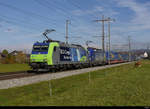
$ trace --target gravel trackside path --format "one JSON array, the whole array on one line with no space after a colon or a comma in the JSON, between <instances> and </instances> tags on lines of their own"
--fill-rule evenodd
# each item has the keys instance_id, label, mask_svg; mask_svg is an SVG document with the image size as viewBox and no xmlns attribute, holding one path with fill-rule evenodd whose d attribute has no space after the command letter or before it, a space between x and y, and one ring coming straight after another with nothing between
<instances>
[{"instance_id":1,"label":"gravel trackside path","mask_svg":"<svg viewBox=\"0 0 150 109\"><path fill-rule=\"evenodd\" d=\"M37 75L29 77L17 78L16 79L2 80L0 82L0 89L5 89L13 87L26 85L39 82L43 81L47 81L48 80L61 78L69 76L76 75L88 72L97 70L102 69L113 67L122 65L131 63L129 62L127 63L123 63L119 64L109 65L94 67L81 69L76 70L66 71L54 73L45 74Z\"/></svg>"}]
</instances>

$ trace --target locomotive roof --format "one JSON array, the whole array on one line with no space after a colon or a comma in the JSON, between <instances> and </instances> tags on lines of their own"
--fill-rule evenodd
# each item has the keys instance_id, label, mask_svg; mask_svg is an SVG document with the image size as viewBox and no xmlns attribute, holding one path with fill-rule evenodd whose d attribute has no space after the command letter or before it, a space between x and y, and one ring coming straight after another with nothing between
<instances>
[{"instance_id":1,"label":"locomotive roof","mask_svg":"<svg viewBox=\"0 0 150 109\"><path fill-rule=\"evenodd\" d=\"M83 46L76 44L67 44L63 42L60 42L61 47L62 46L71 47L80 47L85 48Z\"/></svg>"},{"instance_id":2,"label":"locomotive roof","mask_svg":"<svg viewBox=\"0 0 150 109\"><path fill-rule=\"evenodd\" d=\"M61 46L65 46L68 47L66 46L71 47L80 47L85 48L81 45L75 44L67 44L67 43L55 40L45 40L42 42L38 42L38 41L35 43L33 44L48 44L52 42L58 42Z\"/></svg>"}]
</instances>

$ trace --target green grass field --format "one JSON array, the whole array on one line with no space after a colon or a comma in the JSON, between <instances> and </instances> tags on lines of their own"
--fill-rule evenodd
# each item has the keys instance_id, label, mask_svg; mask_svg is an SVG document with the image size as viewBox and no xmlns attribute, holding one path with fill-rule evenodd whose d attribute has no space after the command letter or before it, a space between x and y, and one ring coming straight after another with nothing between
<instances>
[{"instance_id":1,"label":"green grass field","mask_svg":"<svg viewBox=\"0 0 150 109\"><path fill-rule=\"evenodd\" d=\"M134 64L124 65L117 67L105 69L97 71L91 72L91 81L89 84L88 77L88 73L67 77L60 79L52 80L51 83L52 83L53 95L49 97L49 82L47 81L21 87L0 90L0 105L3 106L10 106L27 105L38 106L42 105L49 106L149 106L150 104L150 61L146 60L147 61L142 61L142 67L136 68L134 68Z\"/></svg>"},{"instance_id":2,"label":"green grass field","mask_svg":"<svg viewBox=\"0 0 150 109\"><path fill-rule=\"evenodd\" d=\"M31 68L26 64L0 64L0 73L10 72L23 71L29 70Z\"/></svg>"}]
</instances>

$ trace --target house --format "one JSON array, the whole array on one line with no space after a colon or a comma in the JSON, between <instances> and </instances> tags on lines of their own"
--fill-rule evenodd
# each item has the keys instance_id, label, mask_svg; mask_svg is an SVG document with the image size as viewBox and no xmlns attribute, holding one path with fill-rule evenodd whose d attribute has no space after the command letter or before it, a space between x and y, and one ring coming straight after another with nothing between
<instances>
[{"instance_id":1,"label":"house","mask_svg":"<svg viewBox=\"0 0 150 109\"><path fill-rule=\"evenodd\" d=\"M147 50L148 58L149 60L150 58L150 50Z\"/></svg>"},{"instance_id":2,"label":"house","mask_svg":"<svg viewBox=\"0 0 150 109\"><path fill-rule=\"evenodd\" d=\"M15 61L19 63L22 63L29 62L30 56L30 54L26 54L22 51L16 51L16 50L10 53L11 56L15 56Z\"/></svg>"},{"instance_id":3,"label":"house","mask_svg":"<svg viewBox=\"0 0 150 109\"><path fill-rule=\"evenodd\" d=\"M8 54L15 56L21 53L23 54L23 52L22 51L18 51L14 50L14 51Z\"/></svg>"},{"instance_id":4,"label":"house","mask_svg":"<svg viewBox=\"0 0 150 109\"><path fill-rule=\"evenodd\" d=\"M148 54L145 50L144 54L144 58L148 58Z\"/></svg>"}]
</instances>

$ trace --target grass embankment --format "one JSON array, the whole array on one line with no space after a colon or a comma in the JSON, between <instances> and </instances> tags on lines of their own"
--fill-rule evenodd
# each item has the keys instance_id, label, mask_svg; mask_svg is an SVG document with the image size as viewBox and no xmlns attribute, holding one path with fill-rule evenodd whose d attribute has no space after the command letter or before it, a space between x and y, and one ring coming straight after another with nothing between
<instances>
[{"instance_id":1,"label":"grass embankment","mask_svg":"<svg viewBox=\"0 0 150 109\"><path fill-rule=\"evenodd\" d=\"M0 73L11 72L21 71L25 71L30 69L29 65L25 64L0 64Z\"/></svg>"},{"instance_id":2,"label":"grass embankment","mask_svg":"<svg viewBox=\"0 0 150 109\"><path fill-rule=\"evenodd\" d=\"M54 80L51 81L53 89L53 95L49 97L49 86L48 82L41 82L36 84L28 85L26 86L13 88L0 90L0 105L52 105L56 106L69 105L74 105L89 106L93 105L102 106L140 106L149 106L150 104L150 61L142 61L142 67L136 68L135 69L133 64L119 66L119 67L110 68L97 71L91 72L91 81L89 84L88 79L88 73L78 75Z\"/></svg>"}]
</instances>

